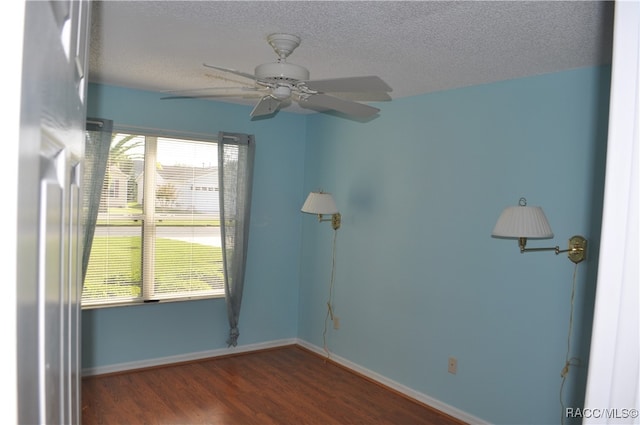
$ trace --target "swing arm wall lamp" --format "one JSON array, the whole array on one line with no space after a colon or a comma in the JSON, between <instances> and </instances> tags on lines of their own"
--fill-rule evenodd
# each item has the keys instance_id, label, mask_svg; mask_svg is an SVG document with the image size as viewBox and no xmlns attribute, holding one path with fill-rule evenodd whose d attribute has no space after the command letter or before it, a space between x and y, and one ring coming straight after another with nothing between
<instances>
[{"instance_id":1,"label":"swing arm wall lamp","mask_svg":"<svg viewBox=\"0 0 640 425\"><path fill-rule=\"evenodd\" d=\"M341 215L338 211L334 199L330 193L320 191L318 192L310 192L306 200L301 209L303 213L317 214L319 223L320 222L330 221L334 230L337 230L341 224ZM323 215L331 215L331 218L324 218Z\"/></svg>"},{"instance_id":2,"label":"swing arm wall lamp","mask_svg":"<svg viewBox=\"0 0 640 425\"><path fill-rule=\"evenodd\" d=\"M526 198L520 198L518 206L514 206L506 207L502 212L492 232L492 236L498 238L513 239L517 239L521 253L539 251L554 251L556 255L567 252L569 260L577 264L586 258L587 248L587 239L579 235L572 236L569 240L568 249L561 250L559 246L538 248L526 248L527 239L546 239L553 238L554 234L541 207L533 207L527 206Z\"/></svg>"}]
</instances>

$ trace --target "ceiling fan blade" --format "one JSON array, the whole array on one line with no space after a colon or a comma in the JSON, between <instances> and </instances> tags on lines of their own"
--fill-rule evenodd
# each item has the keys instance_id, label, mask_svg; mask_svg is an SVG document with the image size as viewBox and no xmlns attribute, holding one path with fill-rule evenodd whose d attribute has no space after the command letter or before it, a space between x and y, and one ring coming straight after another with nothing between
<instances>
[{"instance_id":1,"label":"ceiling fan blade","mask_svg":"<svg viewBox=\"0 0 640 425\"><path fill-rule=\"evenodd\" d=\"M264 96L266 90L249 87L209 87L209 88L186 90L167 90L162 93L172 94L169 96L161 97L162 100L169 99L203 99L219 97L233 97L248 98Z\"/></svg>"},{"instance_id":2,"label":"ceiling fan blade","mask_svg":"<svg viewBox=\"0 0 640 425\"><path fill-rule=\"evenodd\" d=\"M220 67L203 63L204 66L210 68L215 69L221 71L227 72L240 76L251 79L255 81L257 79L254 75L242 72L234 69L222 67Z\"/></svg>"},{"instance_id":3,"label":"ceiling fan blade","mask_svg":"<svg viewBox=\"0 0 640 425\"><path fill-rule=\"evenodd\" d=\"M218 94L214 95L186 95L166 96L159 99L163 100L184 99L213 99L227 97L232 97L244 99L256 98L257 97L262 96L262 94L243 95L233 94Z\"/></svg>"},{"instance_id":4,"label":"ceiling fan blade","mask_svg":"<svg viewBox=\"0 0 640 425\"><path fill-rule=\"evenodd\" d=\"M361 101L369 102L388 101L392 100L391 96L385 92L358 92L354 93L350 92L331 92L331 96L337 97L344 100Z\"/></svg>"},{"instance_id":5,"label":"ceiling fan blade","mask_svg":"<svg viewBox=\"0 0 640 425\"><path fill-rule=\"evenodd\" d=\"M383 80L376 76L362 76L358 77L351 77L330 79L318 80L309 80L302 83L311 90L323 93L326 92L388 92L392 91L391 87L386 84Z\"/></svg>"},{"instance_id":6,"label":"ceiling fan blade","mask_svg":"<svg viewBox=\"0 0 640 425\"><path fill-rule=\"evenodd\" d=\"M281 101L277 99L270 95L266 95L256 105L250 114L251 118L273 114L278 111Z\"/></svg>"},{"instance_id":7,"label":"ceiling fan blade","mask_svg":"<svg viewBox=\"0 0 640 425\"><path fill-rule=\"evenodd\" d=\"M226 87L222 87L204 87L193 89L162 90L161 93L174 94L182 94L186 95L190 93L206 92L210 92L211 94L215 94L219 93L223 94L234 91L235 92L255 91L259 89L255 87L248 87L244 86L232 87L230 86Z\"/></svg>"},{"instance_id":8,"label":"ceiling fan blade","mask_svg":"<svg viewBox=\"0 0 640 425\"><path fill-rule=\"evenodd\" d=\"M244 88L216 88L169 91L164 93L175 93L174 95L166 96L161 98L162 100L171 99L200 99L224 97L232 97L245 98L260 97L264 96L265 90L262 89L242 87ZM203 92L203 94L197 94Z\"/></svg>"},{"instance_id":9,"label":"ceiling fan blade","mask_svg":"<svg viewBox=\"0 0 640 425\"><path fill-rule=\"evenodd\" d=\"M347 115L363 118L369 117L374 115L380 111L379 109L368 105L342 99L324 94L314 94L299 100L299 105L306 108L325 110L329 109L337 111Z\"/></svg>"}]
</instances>

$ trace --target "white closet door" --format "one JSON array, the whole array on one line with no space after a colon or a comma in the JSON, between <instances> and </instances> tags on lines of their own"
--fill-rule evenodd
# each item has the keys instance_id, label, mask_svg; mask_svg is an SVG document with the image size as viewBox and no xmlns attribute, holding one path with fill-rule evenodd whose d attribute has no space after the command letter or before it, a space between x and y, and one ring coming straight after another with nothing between
<instances>
[{"instance_id":1,"label":"white closet door","mask_svg":"<svg viewBox=\"0 0 640 425\"><path fill-rule=\"evenodd\" d=\"M21 85L17 222L17 342L16 347L18 400L17 423L63 424L80 423L80 277L81 253L80 230L81 181L84 144L86 81L85 72L89 1L25 1L24 54Z\"/></svg>"}]
</instances>

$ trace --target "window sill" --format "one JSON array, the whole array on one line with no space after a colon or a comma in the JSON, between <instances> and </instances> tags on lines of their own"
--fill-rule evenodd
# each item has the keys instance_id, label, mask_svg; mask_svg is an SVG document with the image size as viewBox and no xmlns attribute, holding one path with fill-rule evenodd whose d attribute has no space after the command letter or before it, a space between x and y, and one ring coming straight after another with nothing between
<instances>
[{"instance_id":1,"label":"window sill","mask_svg":"<svg viewBox=\"0 0 640 425\"><path fill-rule=\"evenodd\" d=\"M134 301L118 302L100 304L82 305L81 310L87 310L100 309L116 307L122 307L139 306L159 304L194 301L210 299L218 299L226 297L225 296L224 292L219 294L203 296L168 298L146 301L138 300Z\"/></svg>"}]
</instances>

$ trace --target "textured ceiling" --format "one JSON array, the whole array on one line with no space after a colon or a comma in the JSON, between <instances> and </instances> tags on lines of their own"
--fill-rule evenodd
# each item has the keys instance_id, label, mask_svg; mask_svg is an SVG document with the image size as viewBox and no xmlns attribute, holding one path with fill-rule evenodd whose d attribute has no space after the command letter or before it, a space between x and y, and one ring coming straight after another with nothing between
<instances>
[{"instance_id":1,"label":"textured ceiling","mask_svg":"<svg viewBox=\"0 0 640 425\"><path fill-rule=\"evenodd\" d=\"M372 1L106 1L92 3L89 81L153 91L194 89L204 87L237 86L247 80L203 67L203 63L236 69L253 75L255 65L275 61L276 55L266 41L268 34L279 32L295 34L302 39L301 45L288 57L288 62L304 66L311 72L310 80L377 74L392 87L392 99L442 90L602 64L610 63L613 21L613 2L579 1ZM295 112L310 111L292 106L286 110ZM221 102L240 100L220 97Z\"/></svg>"}]
</instances>

